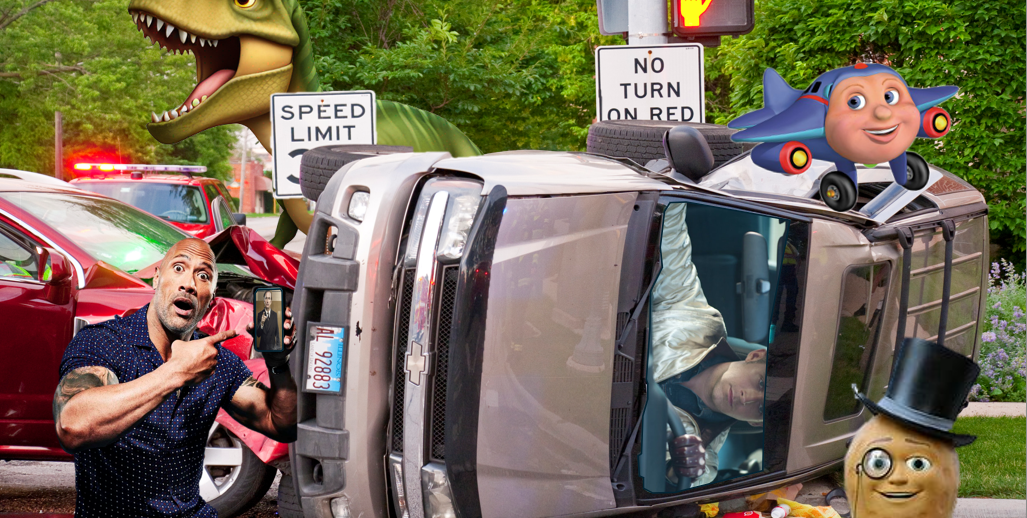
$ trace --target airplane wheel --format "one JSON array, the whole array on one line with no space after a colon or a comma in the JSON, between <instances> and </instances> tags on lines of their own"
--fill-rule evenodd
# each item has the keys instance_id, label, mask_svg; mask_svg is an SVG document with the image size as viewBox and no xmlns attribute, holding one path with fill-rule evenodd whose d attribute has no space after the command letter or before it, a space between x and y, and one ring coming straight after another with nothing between
<instances>
[{"instance_id":1,"label":"airplane wheel","mask_svg":"<svg viewBox=\"0 0 1027 518\"><path fill-rule=\"evenodd\" d=\"M925 187L929 178L929 169L925 160L918 154L911 152L906 152L906 162L907 178L904 187L908 190L919 190Z\"/></svg>"},{"instance_id":2,"label":"airplane wheel","mask_svg":"<svg viewBox=\"0 0 1027 518\"><path fill-rule=\"evenodd\" d=\"M804 173L810 167L812 155L808 147L800 142L794 141L786 143L782 148L780 154L779 159L784 172L794 175Z\"/></svg>"},{"instance_id":3,"label":"airplane wheel","mask_svg":"<svg viewBox=\"0 0 1027 518\"><path fill-rule=\"evenodd\" d=\"M848 176L843 173L835 171L827 174L821 179L820 188L820 195L824 202L832 209L839 212L847 211L851 209L855 206L857 198L857 192L855 184Z\"/></svg>"}]
</instances>

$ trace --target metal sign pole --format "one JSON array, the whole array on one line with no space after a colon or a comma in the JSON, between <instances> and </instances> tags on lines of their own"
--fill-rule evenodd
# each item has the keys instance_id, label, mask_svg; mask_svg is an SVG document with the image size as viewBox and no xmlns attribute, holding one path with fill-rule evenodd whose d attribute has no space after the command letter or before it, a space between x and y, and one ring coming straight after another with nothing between
<instances>
[{"instance_id":1,"label":"metal sign pole","mask_svg":"<svg viewBox=\"0 0 1027 518\"><path fill-rule=\"evenodd\" d=\"M628 46L657 45L668 43L668 13L666 0L633 0L628 3Z\"/></svg>"}]
</instances>

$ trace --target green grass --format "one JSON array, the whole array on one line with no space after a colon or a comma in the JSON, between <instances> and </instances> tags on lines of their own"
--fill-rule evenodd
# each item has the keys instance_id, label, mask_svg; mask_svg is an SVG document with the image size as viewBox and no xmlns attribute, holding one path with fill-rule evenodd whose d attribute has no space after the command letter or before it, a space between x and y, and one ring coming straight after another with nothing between
<instances>
[{"instance_id":1,"label":"green grass","mask_svg":"<svg viewBox=\"0 0 1027 518\"><path fill-rule=\"evenodd\" d=\"M960 460L961 482L958 496L964 498L981 498L1024 499L1027 485L1027 432L1027 417L967 417L957 419L953 433L977 435L977 439L972 445L956 449Z\"/></svg>"},{"instance_id":2,"label":"green grass","mask_svg":"<svg viewBox=\"0 0 1027 518\"><path fill-rule=\"evenodd\" d=\"M280 213L246 213L247 218L259 218L272 217L276 217L280 216Z\"/></svg>"}]
</instances>

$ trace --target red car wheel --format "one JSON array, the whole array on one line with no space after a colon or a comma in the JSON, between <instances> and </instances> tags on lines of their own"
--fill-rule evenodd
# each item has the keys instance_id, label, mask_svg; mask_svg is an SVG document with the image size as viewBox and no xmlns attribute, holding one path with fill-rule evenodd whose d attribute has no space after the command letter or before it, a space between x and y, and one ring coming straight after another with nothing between
<instances>
[{"instance_id":1,"label":"red car wheel","mask_svg":"<svg viewBox=\"0 0 1027 518\"><path fill-rule=\"evenodd\" d=\"M811 153L808 147L800 142L792 141L785 144L782 148L779 158L781 166L786 173L794 175L804 173L809 167L811 163Z\"/></svg>"},{"instance_id":2,"label":"red car wheel","mask_svg":"<svg viewBox=\"0 0 1027 518\"><path fill-rule=\"evenodd\" d=\"M949 115L946 110L938 107L932 107L923 114L923 130L926 135L931 138L938 138L947 134L951 126L951 120Z\"/></svg>"}]
</instances>

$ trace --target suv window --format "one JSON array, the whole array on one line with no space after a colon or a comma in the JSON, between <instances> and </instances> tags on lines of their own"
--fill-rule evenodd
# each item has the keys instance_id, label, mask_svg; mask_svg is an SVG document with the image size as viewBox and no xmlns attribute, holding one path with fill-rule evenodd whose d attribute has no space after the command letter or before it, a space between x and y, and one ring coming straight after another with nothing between
<instances>
[{"instance_id":1,"label":"suv window","mask_svg":"<svg viewBox=\"0 0 1027 518\"><path fill-rule=\"evenodd\" d=\"M143 182L80 182L76 187L117 199L141 209L166 220L182 223L208 223L207 205L198 187L186 185Z\"/></svg>"},{"instance_id":2,"label":"suv window","mask_svg":"<svg viewBox=\"0 0 1027 518\"><path fill-rule=\"evenodd\" d=\"M223 197L218 196L212 204L217 222L219 223L218 227L218 231L220 231L231 226L236 225L232 212Z\"/></svg>"},{"instance_id":3,"label":"suv window","mask_svg":"<svg viewBox=\"0 0 1027 518\"><path fill-rule=\"evenodd\" d=\"M850 267L843 276L840 313L838 321L838 334L833 355L832 368L824 412L824 420L828 421L856 414L862 405L853 397L851 386L856 385L864 394L879 337L881 320L890 272L890 263L869 264Z\"/></svg>"},{"instance_id":4,"label":"suv window","mask_svg":"<svg viewBox=\"0 0 1027 518\"><path fill-rule=\"evenodd\" d=\"M207 183L202 186L207 196L208 202L212 203L221 194L213 183Z\"/></svg>"},{"instance_id":5,"label":"suv window","mask_svg":"<svg viewBox=\"0 0 1027 518\"><path fill-rule=\"evenodd\" d=\"M650 395L643 417L642 455L638 458L645 489L651 493L677 492L684 487L666 469L667 446L663 429L669 426L674 435L699 435L707 451L706 472L690 482L692 488L761 472L766 470L765 453L763 420L766 406L778 402L782 391L768 380L768 364L776 328L770 323L780 315L779 277L783 279L790 220L698 203L669 203L664 212L660 251L662 266L650 297L650 347L648 391ZM646 437L660 437L653 445L646 444ZM647 428L654 427L659 433L649 434Z\"/></svg>"},{"instance_id":6,"label":"suv window","mask_svg":"<svg viewBox=\"0 0 1027 518\"><path fill-rule=\"evenodd\" d=\"M219 180L215 184L217 189L233 212L237 210L235 202L227 188L224 183Z\"/></svg>"},{"instance_id":7,"label":"suv window","mask_svg":"<svg viewBox=\"0 0 1027 518\"><path fill-rule=\"evenodd\" d=\"M38 280L38 258L34 250L15 240L4 231L0 230L0 279Z\"/></svg>"}]
</instances>

